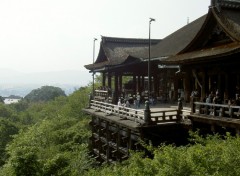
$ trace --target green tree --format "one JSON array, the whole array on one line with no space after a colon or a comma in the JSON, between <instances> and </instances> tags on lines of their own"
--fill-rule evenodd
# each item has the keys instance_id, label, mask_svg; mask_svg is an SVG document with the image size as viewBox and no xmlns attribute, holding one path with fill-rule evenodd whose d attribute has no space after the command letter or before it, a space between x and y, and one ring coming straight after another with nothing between
<instances>
[{"instance_id":1,"label":"green tree","mask_svg":"<svg viewBox=\"0 0 240 176\"><path fill-rule=\"evenodd\" d=\"M24 98L24 99L30 102L37 102L44 101L44 102L48 101L53 100L57 97L62 96L66 96L65 92L60 88L59 87L49 86L43 86L40 88L32 90L29 94L27 94Z\"/></svg>"},{"instance_id":2,"label":"green tree","mask_svg":"<svg viewBox=\"0 0 240 176\"><path fill-rule=\"evenodd\" d=\"M0 103L0 117L9 118L13 115L13 110L9 107L5 105Z\"/></svg>"},{"instance_id":3,"label":"green tree","mask_svg":"<svg viewBox=\"0 0 240 176\"><path fill-rule=\"evenodd\" d=\"M25 172L34 175L83 175L84 172L92 167L93 160L88 154L87 144L91 133L88 127L89 117L82 113L82 108L86 108L88 101L88 97L89 87L84 87L67 97L62 96L56 97L53 101L30 103L26 106L24 106L25 110L11 106L13 109L17 109L18 119L26 128L22 128L18 134L14 136L14 138L12 142L8 144L6 150L9 157L2 168L0 168L0 175L20 175Z\"/></svg>"},{"instance_id":4,"label":"green tree","mask_svg":"<svg viewBox=\"0 0 240 176\"><path fill-rule=\"evenodd\" d=\"M4 103L4 99L1 95L0 98L0 103Z\"/></svg>"},{"instance_id":5,"label":"green tree","mask_svg":"<svg viewBox=\"0 0 240 176\"><path fill-rule=\"evenodd\" d=\"M0 118L0 166L4 164L4 163L7 158L7 156L5 150L6 145L12 140L12 135L19 133L18 132L18 128L14 123L9 121L9 120L4 118Z\"/></svg>"}]
</instances>

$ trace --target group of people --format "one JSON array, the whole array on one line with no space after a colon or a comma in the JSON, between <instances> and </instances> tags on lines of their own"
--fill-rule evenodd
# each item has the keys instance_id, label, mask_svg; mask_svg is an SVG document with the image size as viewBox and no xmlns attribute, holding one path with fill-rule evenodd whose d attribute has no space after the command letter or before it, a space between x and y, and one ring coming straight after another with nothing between
<instances>
[{"instance_id":1,"label":"group of people","mask_svg":"<svg viewBox=\"0 0 240 176\"><path fill-rule=\"evenodd\" d=\"M221 104L225 101L223 99L220 95L219 91L218 89L215 94L213 93L215 92L211 91L210 94L208 94L204 100L204 102L208 103ZM236 93L236 97L233 99L229 99L228 102L225 103L228 103L230 105L240 106L240 94Z\"/></svg>"},{"instance_id":2,"label":"group of people","mask_svg":"<svg viewBox=\"0 0 240 176\"><path fill-rule=\"evenodd\" d=\"M137 109L140 108L141 102L142 100L143 102L143 97L145 96L141 96L139 92L135 95L133 95L131 99L132 99L132 102L129 101L129 97L126 96L124 99L119 98L118 102L118 106L131 107L132 104L133 106L133 107ZM154 105L156 102L156 101L152 95L151 97L150 95L149 100L150 105Z\"/></svg>"},{"instance_id":3,"label":"group of people","mask_svg":"<svg viewBox=\"0 0 240 176\"><path fill-rule=\"evenodd\" d=\"M222 104L222 100L223 101L218 90L217 90L215 94L214 94L212 90L209 95L206 96L206 98L205 102L207 103Z\"/></svg>"},{"instance_id":4,"label":"group of people","mask_svg":"<svg viewBox=\"0 0 240 176\"><path fill-rule=\"evenodd\" d=\"M120 106L129 107L130 109L131 105L129 101L129 97L125 97L125 98L123 101L120 97L118 101L118 106ZM133 104L135 108L140 108L140 105L141 97L139 93L138 92L136 96L133 96Z\"/></svg>"},{"instance_id":5,"label":"group of people","mask_svg":"<svg viewBox=\"0 0 240 176\"><path fill-rule=\"evenodd\" d=\"M122 103L122 101L119 97L118 104L118 106L121 107L121 106L125 107L129 107L130 108L131 107L129 101L128 100L124 100Z\"/></svg>"},{"instance_id":6,"label":"group of people","mask_svg":"<svg viewBox=\"0 0 240 176\"><path fill-rule=\"evenodd\" d=\"M220 95L220 93L218 89L217 89L215 93L212 91L208 94L206 96L203 100L203 102L210 103L218 104L222 104L223 101ZM191 97L192 99L196 98L200 98L200 96L198 90L194 90L193 92L192 90Z\"/></svg>"}]
</instances>

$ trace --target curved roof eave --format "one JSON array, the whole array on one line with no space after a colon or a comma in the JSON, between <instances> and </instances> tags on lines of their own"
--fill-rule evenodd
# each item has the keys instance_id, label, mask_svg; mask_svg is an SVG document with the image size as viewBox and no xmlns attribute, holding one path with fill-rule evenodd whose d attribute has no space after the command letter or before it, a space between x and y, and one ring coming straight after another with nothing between
<instances>
[{"instance_id":1,"label":"curved roof eave","mask_svg":"<svg viewBox=\"0 0 240 176\"><path fill-rule=\"evenodd\" d=\"M100 46L100 47L97 59L96 60L94 63L99 63L105 61L109 61L109 57L106 51L105 45L104 47L102 40Z\"/></svg>"},{"instance_id":2,"label":"curved roof eave","mask_svg":"<svg viewBox=\"0 0 240 176\"><path fill-rule=\"evenodd\" d=\"M210 57L211 58L214 60L217 60L214 58L217 58L229 55L236 53L239 53L240 49L240 45L236 43L231 43L233 44L230 44L213 48L211 48L200 50L195 51L182 54L170 57L171 58L162 61L162 63L167 64L187 64L197 62L207 62L211 61Z\"/></svg>"}]
</instances>

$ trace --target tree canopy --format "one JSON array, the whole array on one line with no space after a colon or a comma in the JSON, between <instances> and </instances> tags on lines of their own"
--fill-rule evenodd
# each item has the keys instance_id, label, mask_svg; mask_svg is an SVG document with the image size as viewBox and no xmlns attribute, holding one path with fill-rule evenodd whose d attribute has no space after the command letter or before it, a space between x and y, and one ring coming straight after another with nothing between
<instances>
[{"instance_id":1,"label":"tree canopy","mask_svg":"<svg viewBox=\"0 0 240 176\"><path fill-rule=\"evenodd\" d=\"M1 95L0 98L0 103L4 103L4 99Z\"/></svg>"},{"instance_id":2,"label":"tree canopy","mask_svg":"<svg viewBox=\"0 0 240 176\"><path fill-rule=\"evenodd\" d=\"M131 151L131 155L129 159L121 163L117 163L112 165L99 165L89 153L88 148L88 140L91 134L88 124L91 118L82 112L82 108L87 107L88 101L88 95L91 91L91 87L83 87L69 96L60 96L48 101L33 102L22 100L16 104L10 105L0 104L0 175L18 176L33 175L47 176L51 175L66 176L91 176L100 175L109 176L113 175L152 176L158 175L166 176L215 175L222 176L227 175L232 176L239 175L240 171L240 137L231 137L228 133L225 137L216 135L204 138L193 132L189 145L177 147L170 145L162 145L157 147L149 146L145 146L151 154L151 158L146 157L144 153Z\"/></svg>"},{"instance_id":3,"label":"tree canopy","mask_svg":"<svg viewBox=\"0 0 240 176\"><path fill-rule=\"evenodd\" d=\"M49 86L42 86L41 88L35 89L33 90L23 98L26 100L32 102L38 102L42 101L44 102L48 101L53 100L57 97L62 96L66 96L65 92L60 88L59 87Z\"/></svg>"}]
</instances>

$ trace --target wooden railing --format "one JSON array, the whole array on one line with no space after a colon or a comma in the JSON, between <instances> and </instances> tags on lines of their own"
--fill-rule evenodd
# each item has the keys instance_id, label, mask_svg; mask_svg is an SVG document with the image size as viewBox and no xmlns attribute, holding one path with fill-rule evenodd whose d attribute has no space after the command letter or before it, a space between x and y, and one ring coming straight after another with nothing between
<instances>
[{"instance_id":1,"label":"wooden railing","mask_svg":"<svg viewBox=\"0 0 240 176\"><path fill-rule=\"evenodd\" d=\"M164 123L169 122L176 122L180 120L181 114L177 109L155 111L151 112L149 108L149 104L147 101L144 110L140 110L112 104L104 102L93 100L91 100L90 107L91 109L95 109L96 111L100 111L106 113L106 115L114 115L124 119L127 119L141 124L148 125L155 125Z\"/></svg>"},{"instance_id":2,"label":"wooden railing","mask_svg":"<svg viewBox=\"0 0 240 176\"><path fill-rule=\"evenodd\" d=\"M108 95L108 91L100 90L95 90L94 95L94 99L99 101L103 101L107 99Z\"/></svg>"},{"instance_id":3,"label":"wooden railing","mask_svg":"<svg viewBox=\"0 0 240 176\"><path fill-rule=\"evenodd\" d=\"M98 111L104 112L108 115L115 115L119 117L128 119L133 121L138 122L141 124L144 124L144 111L140 110L133 109L125 107L112 104L98 101L92 100L90 106L90 108L94 109Z\"/></svg>"},{"instance_id":4,"label":"wooden railing","mask_svg":"<svg viewBox=\"0 0 240 176\"><path fill-rule=\"evenodd\" d=\"M240 118L240 106L229 105L223 104L216 104L208 103L198 102L194 102L192 106L192 109L191 113L206 115L218 117L225 117L236 118Z\"/></svg>"},{"instance_id":5,"label":"wooden railing","mask_svg":"<svg viewBox=\"0 0 240 176\"><path fill-rule=\"evenodd\" d=\"M178 115L179 115L177 110L176 109L172 109L170 110L166 110L152 111L151 114L151 120L157 123L175 122L178 121Z\"/></svg>"}]
</instances>

